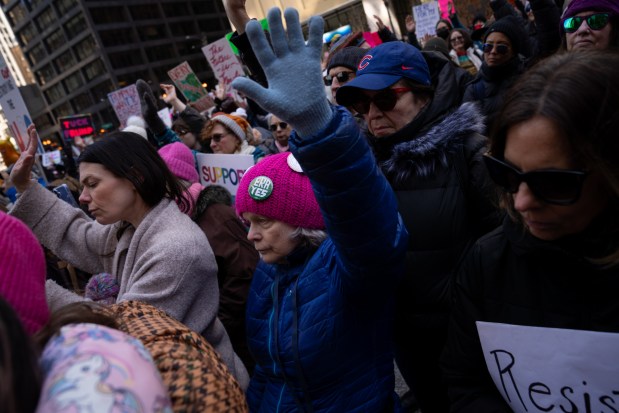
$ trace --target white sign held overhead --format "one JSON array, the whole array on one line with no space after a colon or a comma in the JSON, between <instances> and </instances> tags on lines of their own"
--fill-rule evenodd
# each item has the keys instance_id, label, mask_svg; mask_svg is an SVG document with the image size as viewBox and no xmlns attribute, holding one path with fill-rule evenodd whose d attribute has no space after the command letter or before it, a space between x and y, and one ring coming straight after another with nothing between
<instances>
[{"instance_id":1,"label":"white sign held overhead","mask_svg":"<svg viewBox=\"0 0 619 413\"><path fill-rule=\"evenodd\" d=\"M228 92L231 82L237 77L244 76L244 71L236 56L233 52L227 39L225 37L203 47L202 50L214 73L217 79L226 89Z\"/></svg>"},{"instance_id":2,"label":"white sign held overhead","mask_svg":"<svg viewBox=\"0 0 619 413\"><path fill-rule=\"evenodd\" d=\"M229 190L232 195L235 196L241 179L246 170L250 167L254 165L254 159L252 155L216 154L201 154L196 154L197 158L200 180L201 184L205 186L216 185L222 186Z\"/></svg>"},{"instance_id":3,"label":"white sign held overhead","mask_svg":"<svg viewBox=\"0 0 619 413\"><path fill-rule=\"evenodd\" d=\"M427 33L432 36L436 36L436 24L440 18L440 13L439 6L437 1L431 1L417 6L413 6L413 14L416 25L416 34L418 39L422 39Z\"/></svg>"},{"instance_id":4,"label":"white sign held overhead","mask_svg":"<svg viewBox=\"0 0 619 413\"><path fill-rule=\"evenodd\" d=\"M487 368L497 389L514 412L521 413L554 412L558 413L573 412L619 412L619 334L578 330L534 327L482 322L476 322Z\"/></svg>"}]
</instances>

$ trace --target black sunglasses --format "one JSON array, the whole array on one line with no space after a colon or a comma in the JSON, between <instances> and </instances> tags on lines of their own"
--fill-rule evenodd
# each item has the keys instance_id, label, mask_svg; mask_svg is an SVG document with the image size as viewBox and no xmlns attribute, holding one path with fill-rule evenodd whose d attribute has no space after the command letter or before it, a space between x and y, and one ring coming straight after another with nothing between
<instances>
[{"instance_id":1,"label":"black sunglasses","mask_svg":"<svg viewBox=\"0 0 619 413\"><path fill-rule=\"evenodd\" d=\"M484 155L484 161L492 180L499 186L510 193L517 193L521 182L526 182L532 193L540 200L549 204L564 205L571 205L578 201L587 172L582 171L559 169L537 170L524 173L503 161L488 155Z\"/></svg>"},{"instance_id":2,"label":"black sunglasses","mask_svg":"<svg viewBox=\"0 0 619 413\"><path fill-rule=\"evenodd\" d=\"M572 33L578 30L581 25L583 21L586 21L589 28L593 30L601 30L608 24L609 20L609 15L606 13L596 13L586 16L575 16L567 18L563 22L563 26L564 30L568 33Z\"/></svg>"},{"instance_id":3,"label":"black sunglasses","mask_svg":"<svg viewBox=\"0 0 619 413\"><path fill-rule=\"evenodd\" d=\"M362 93L359 94L356 101L350 105L358 113L363 115L368 113L372 102L380 110L384 112L392 110L395 106L398 99L398 95L407 92L412 91L412 89L407 87L400 87L398 88L388 88L380 91L371 97Z\"/></svg>"},{"instance_id":4,"label":"black sunglasses","mask_svg":"<svg viewBox=\"0 0 619 413\"><path fill-rule=\"evenodd\" d=\"M347 82L351 79L351 75L355 73L356 72L349 71L345 71L337 74L335 76L327 75L323 78L325 86L331 86L334 78L337 78L339 84L342 84Z\"/></svg>"},{"instance_id":5,"label":"black sunglasses","mask_svg":"<svg viewBox=\"0 0 619 413\"><path fill-rule=\"evenodd\" d=\"M503 55L508 53L509 49L509 46L504 44L495 44L485 43L482 48L484 53L488 53L492 52L493 49L496 49L497 54Z\"/></svg>"},{"instance_id":6,"label":"black sunglasses","mask_svg":"<svg viewBox=\"0 0 619 413\"><path fill-rule=\"evenodd\" d=\"M230 134L230 133L219 133L211 135L210 140L216 143L219 143L222 139L224 137Z\"/></svg>"},{"instance_id":7,"label":"black sunglasses","mask_svg":"<svg viewBox=\"0 0 619 413\"><path fill-rule=\"evenodd\" d=\"M277 131L278 127L283 130L287 128L288 126L289 125L285 122L280 122L278 123L270 124L269 129L273 132Z\"/></svg>"}]
</instances>

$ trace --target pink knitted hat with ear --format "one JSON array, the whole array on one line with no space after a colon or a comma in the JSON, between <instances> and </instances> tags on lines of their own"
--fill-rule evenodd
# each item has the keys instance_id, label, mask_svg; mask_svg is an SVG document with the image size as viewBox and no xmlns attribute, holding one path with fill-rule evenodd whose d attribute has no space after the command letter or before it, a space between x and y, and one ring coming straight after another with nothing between
<instances>
[{"instance_id":1,"label":"pink knitted hat with ear","mask_svg":"<svg viewBox=\"0 0 619 413\"><path fill-rule=\"evenodd\" d=\"M236 196L236 209L239 216L246 212L249 212L284 222L292 226L310 229L324 229L325 227L322 215L309 179L301 170L291 153L286 152L278 154L271 155L264 158L254 166L248 169L242 177Z\"/></svg>"},{"instance_id":2,"label":"pink knitted hat with ear","mask_svg":"<svg viewBox=\"0 0 619 413\"><path fill-rule=\"evenodd\" d=\"M181 142L175 142L174 143L166 145L158 151L172 173L177 177L192 183L197 183L199 180L199 176L195 166L194 156L189 148Z\"/></svg>"},{"instance_id":3,"label":"pink knitted hat with ear","mask_svg":"<svg viewBox=\"0 0 619 413\"><path fill-rule=\"evenodd\" d=\"M26 225L17 219L0 211L0 293L15 310L28 333L32 334L38 331L49 319L50 314L46 299L45 290L46 267L43 249L34 235Z\"/></svg>"}]
</instances>

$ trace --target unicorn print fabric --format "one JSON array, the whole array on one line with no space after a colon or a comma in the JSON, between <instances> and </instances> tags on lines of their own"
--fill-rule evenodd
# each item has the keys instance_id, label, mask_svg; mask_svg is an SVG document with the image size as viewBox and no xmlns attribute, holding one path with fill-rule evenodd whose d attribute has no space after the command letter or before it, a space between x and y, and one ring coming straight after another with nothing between
<instances>
[{"instance_id":1,"label":"unicorn print fabric","mask_svg":"<svg viewBox=\"0 0 619 413\"><path fill-rule=\"evenodd\" d=\"M62 328L60 334L49 341L44 350L41 359L41 365L44 375L44 383L37 412L44 413L60 412L73 413L90 412L113 413L132 413L145 412L172 413L171 403L165 387L149 353L138 340L119 331L95 324L73 324Z\"/></svg>"}]
</instances>

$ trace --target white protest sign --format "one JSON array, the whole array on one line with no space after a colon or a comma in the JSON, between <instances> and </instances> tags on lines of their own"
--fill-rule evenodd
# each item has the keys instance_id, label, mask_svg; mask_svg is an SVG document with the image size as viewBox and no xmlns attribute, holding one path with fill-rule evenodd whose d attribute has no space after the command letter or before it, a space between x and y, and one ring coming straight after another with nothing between
<instances>
[{"instance_id":1,"label":"white protest sign","mask_svg":"<svg viewBox=\"0 0 619 413\"><path fill-rule=\"evenodd\" d=\"M243 69L236 56L233 52L227 39L225 37L202 48L202 50L214 73L217 79L226 89L228 92L231 82L237 77L244 76Z\"/></svg>"},{"instance_id":2,"label":"white protest sign","mask_svg":"<svg viewBox=\"0 0 619 413\"><path fill-rule=\"evenodd\" d=\"M119 89L108 94L108 98L121 124L120 129L124 128L129 117L133 115L142 116L139 96L136 85L132 83L132 85Z\"/></svg>"},{"instance_id":3,"label":"white protest sign","mask_svg":"<svg viewBox=\"0 0 619 413\"><path fill-rule=\"evenodd\" d=\"M427 33L432 36L436 36L436 24L440 18L439 6L437 1L431 1L417 6L413 6L413 14L416 25L416 34L418 39L422 39Z\"/></svg>"},{"instance_id":4,"label":"white protest sign","mask_svg":"<svg viewBox=\"0 0 619 413\"><path fill-rule=\"evenodd\" d=\"M158 111L157 113L159 117L169 129L172 127L172 122L171 113L170 109L166 107Z\"/></svg>"},{"instance_id":5,"label":"white protest sign","mask_svg":"<svg viewBox=\"0 0 619 413\"><path fill-rule=\"evenodd\" d=\"M556 412L610 413L619 411L619 334L563 329L533 327L481 322L476 322L487 367L496 387L514 412L519 413Z\"/></svg>"},{"instance_id":6,"label":"white protest sign","mask_svg":"<svg viewBox=\"0 0 619 413\"><path fill-rule=\"evenodd\" d=\"M3 111L9 127L13 135L16 140L21 151L24 151L30 140L29 136L27 132L27 128L32 122L24 101L4 59L0 54L0 105ZM43 153L43 148L39 144L38 152Z\"/></svg>"},{"instance_id":7,"label":"white protest sign","mask_svg":"<svg viewBox=\"0 0 619 413\"><path fill-rule=\"evenodd\" d=\"M246 170L250 167L254 165L254 159L252 155L216 154L197 154L198 167L201 184L205 186L214 185L219 185L224 187L229 190L232 195L235 196L241 179Z\"/></svg>"},{"instance_id":8,"label":"white protest sign","mask_svg":"<svg viewBox=\"0 0 619 413\"><path fill-rule=\"evenodd\" d=\"M54 150L56 151L45 152L42 157L42 162L43 166L47 167L52 165L55 164L62 164L62 160L61 155L59 150Z\"/></svg>"}]
</instances>

